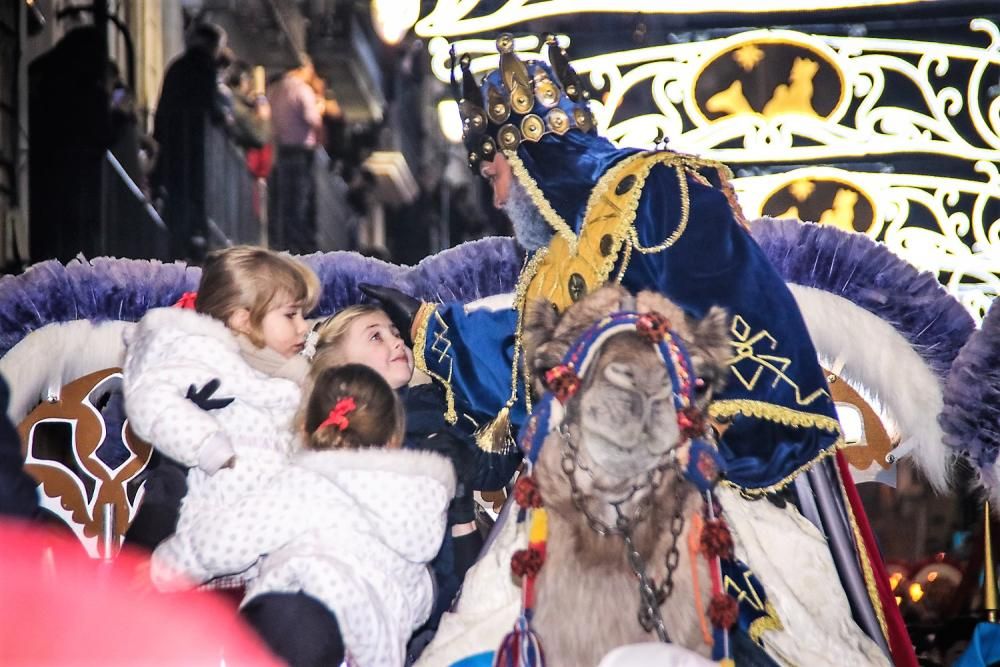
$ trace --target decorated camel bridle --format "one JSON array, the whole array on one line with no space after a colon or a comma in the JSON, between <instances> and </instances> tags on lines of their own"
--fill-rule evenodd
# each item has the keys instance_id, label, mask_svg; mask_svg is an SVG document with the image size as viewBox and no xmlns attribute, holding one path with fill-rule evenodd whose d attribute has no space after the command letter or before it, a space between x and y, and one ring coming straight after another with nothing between
<instances>
[{"instance_id":1,"label":"decorated camel bridle","mask_svg":"<svg viewBox=\"0 0 1000 667\"><path fill-rule=\"evenodd\" d=\"M531 624L535 600L535 582L545 559L548 519L533 471L545 440L556 431L562 444L560 466L568 478L574 507L584 515L590 528L600 536L622 536L629 564L639 583L639 622L647 632L655 630L660 641L670 642L659 607L673 590L673 575L679 561L678 545L684 524L682 504L684 484L693 484L705 498L705 521L700 550L710 562L714 590L708 613L714 626L726 630L734 624L738 613L736 602L721 590L719 558L732 555L732 537L721 520L711 492L724 467L706 422L695 401L696 392L705 385L695 374L688 351L664 315L657 313L616 312L605 317L586 330L568 350L561 363L545 373L544 379L547 390L521 434L520 443L525 455L525 469L514 486L514 498L519 508L517 522L528 524L529 546L512 554L511 567L514 574L522 580L522 612L513 631L506 636L493 662L496 667L540 667L545 664L542 648ZM673 401L681 436L679 443L666 451L656 465L618 499L606 502L615 512L614 524L606 522L591 510L577 480L577 471L590 472L580 460L580 451L563 422L567 406L575 397L589 366L605 342L623 332L635 332L653 346L668 373L673 389ZM670 468L678 472L670 481L679 506L670 523L671 545L666 557L667 573L658 587L647 573L647 565L633 542L634 529L648 516L656 490ZM631 512L622 509L635 498Z\"/></svg>"}]
</instances>

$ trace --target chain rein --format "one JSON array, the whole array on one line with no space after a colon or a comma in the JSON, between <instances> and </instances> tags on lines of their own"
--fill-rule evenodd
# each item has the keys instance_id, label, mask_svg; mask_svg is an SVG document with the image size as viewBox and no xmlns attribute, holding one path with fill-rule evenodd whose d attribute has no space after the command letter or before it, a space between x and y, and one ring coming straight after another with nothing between
<instances>
[{"instance_id":1,"label":"chain rein","mask_svg":"<svg viewBox=\"0 0 1000 667\"><path fill-rule=\"evenodd\" d=\"M611 526L592 514L576 479L576 471L580 468L587 469L579 463L579 451L563 424L557 428L562 442L560 466L570 483L571 499L574 507L584 515L591 530L601 536L621 535L624 541L628 563L639 582L640 603L637 620L646 632L655 631L660 642L666 643L670 641L659 607L672 595L674 584L673 577L679 562L680 554L678 545L685 522L681 491L685 482L679 470L671 485L678 507L671 519L670 528L671 542L665 558L666 572L663 582L658 586L647 573L647 563L635 545L632 534L635 527L648 516L656 490L668 468L677 469L676 457L672 455L665 461L647 473L645 483L635 484L627 495L611 504L617 514L615 524ZM648 494L640 500L630 519L621 509L621 505L633 498L638 491L645 488L649 489Z\"/></svg>"}]
</instances>

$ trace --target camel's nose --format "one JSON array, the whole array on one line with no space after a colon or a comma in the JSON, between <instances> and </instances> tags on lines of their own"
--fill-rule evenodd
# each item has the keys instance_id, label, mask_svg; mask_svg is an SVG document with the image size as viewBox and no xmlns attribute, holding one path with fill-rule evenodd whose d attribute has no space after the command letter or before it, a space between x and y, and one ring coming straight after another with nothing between
<instances>
[{"instance_id":1,"label":"camel's nose","mask_svg":"<svg viewBox=\"0 0 1000 667\"><path fill-rule=\"evenodd\" d=\"M613 362L606 366L604 373L606 379L612 384L633 394L634 408L638 408L636 423L642 426L644 430L657 425L651 423L656 417L657 408L671 399L672 391L666 370L660 365L643 365L621 362Z\"/></svg>"}]
</instances>

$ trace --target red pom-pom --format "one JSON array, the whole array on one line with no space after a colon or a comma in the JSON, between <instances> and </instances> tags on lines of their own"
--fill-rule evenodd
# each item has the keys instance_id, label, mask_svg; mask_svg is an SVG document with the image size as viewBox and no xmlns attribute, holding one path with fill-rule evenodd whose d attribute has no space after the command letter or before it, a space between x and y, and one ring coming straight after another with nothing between
<instances>
[{"instance_id":1,"label":"red pom-pom","mask_svg":"<svg viewBox=\"0 0 1000 667\"><path fill-rule=\"evenodd\" d=\"M544 555L538 550L529 548L516 551L512 556L511 561L511 567L512 571L516 576L532 578L536 577L544 562Z\"/></svg>"},{"instance_id":2,"label":"red pom-pom","mask_svg":"<svg viewBox=\"0 0 1000 667\"><path fill-rule=\"evenodd\" d=\"M520 476L515 484L513 491L514 498L519 507L526 508L537 508L542 507L543 503L541 494L536 482L533 477L525 475Z\"/></svg>"},{"instance_id":3,"label":"red pom-pom","mask_svg":"<svg viewBox=\"0 0 1000 667\"><path fill-rule=\"evenodd\" d=\"M688 406L681 411L677 416L678 425L684 438L687 439L699 437L705 433L706 425L703 413L697 408L693 406Z\"/></svg>"},{"instance_id":4,"label":"red pom-pom","mask_svg":"<svg viewBox=\"0 0 1000 667\"><path fill-rule=\"evenodd\" d=\"M729 629L737 622L739 613L738 603L731 597L723 593L718 593L713 596L709 605L708 612L709 619L714 626L724 629Z\"/></svg>"},{"instance_id":5,"label":"red pom-pom","mask_svg":"<svg viewBox=\"0 0 1000 667\"><path fill-rule=\"evenodd\" d=\"M641 315L636 322L636 328L639 335L653 343L658 343L664 339L671 329L669 320L661 314L655 311Z\"/></svg>"},{"instance_id":6,"label":"red pom-pom","mask_svg":"<svg viewBox=\"0 0 1000 667\"><path fill-rule=\"evenodd\" d=\"M702 553L710 558L731 558L734 546L732 535L724 521L720 519L710 519L704 523L701 534L700 543Z\"/></svg>"},{"instance_id":7,"label":"red pom-pom","mask_svg":"<svg viewBox=\"0 0 1000 667\"><path fill-rule=\"evenodd\" d=\"M555 395L560 402L564 403L576 393L580 386L580 379L576 374L572 368L566 365L558 365L548 370L545 374L545 384Z\"/></svg>"},{"instance_id":8,"label":"red pom-pom","mask_svg":"<svg viewBox=\"0 0 1000 667\"><path fill-rule=\"evenodd\" d=\"M196 303L197 295L197 291L189 291L182 294L182 295L174 305L174 307L185 309L194 309Z\"/></svg>"}]
</instances>

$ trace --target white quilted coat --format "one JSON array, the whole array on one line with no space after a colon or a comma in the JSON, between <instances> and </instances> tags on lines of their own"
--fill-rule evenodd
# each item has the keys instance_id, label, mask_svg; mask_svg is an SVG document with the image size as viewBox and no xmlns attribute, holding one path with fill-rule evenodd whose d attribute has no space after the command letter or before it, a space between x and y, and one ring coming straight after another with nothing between
<instances>
[{"instance_id":1,"label":"white quilted coat","mask_svg":"<svg viewBox=\"0 0 1000 667\"><path fill-rule=\"evenodd\" d=\"M249 567L262 557L258 576L249 584L244 602L262 593L303 591L321 601L336 614L348 652L360 667L402 667L408 638L430 613L435 592L427 563L437 554L444 535L447 506L454 493L455 479L451 462L435 453L404 450L367 449L299 453L289 466L236 503L217 508L161 544L154 553L151 570L155 585L166 591L191 585L179 577L199 582Z\"/></svg>"},{"instance_id":2,"label":"white quilted coat","mask_svg":"<svg viewBox=\"0 0 1000 667\"><path fill-rule=\"evenodd\" d=\"M149 311L127 337L123 369L126 412L134 432L168 456L189 467L188 492L183 502L180 521L183 526L202 505L226 504L244 493L285 463L295 447L291 423L302 394L295 381L267 376L251 367L242 357L235 334L218 320L186 309L160 308ZM232 402L224 408L204 410L186 397L189 387L201 388L214 379L222 382L212 398L233 398ZM233 467L221 469L230 459Z\"/></svg>"}]
</instances>

